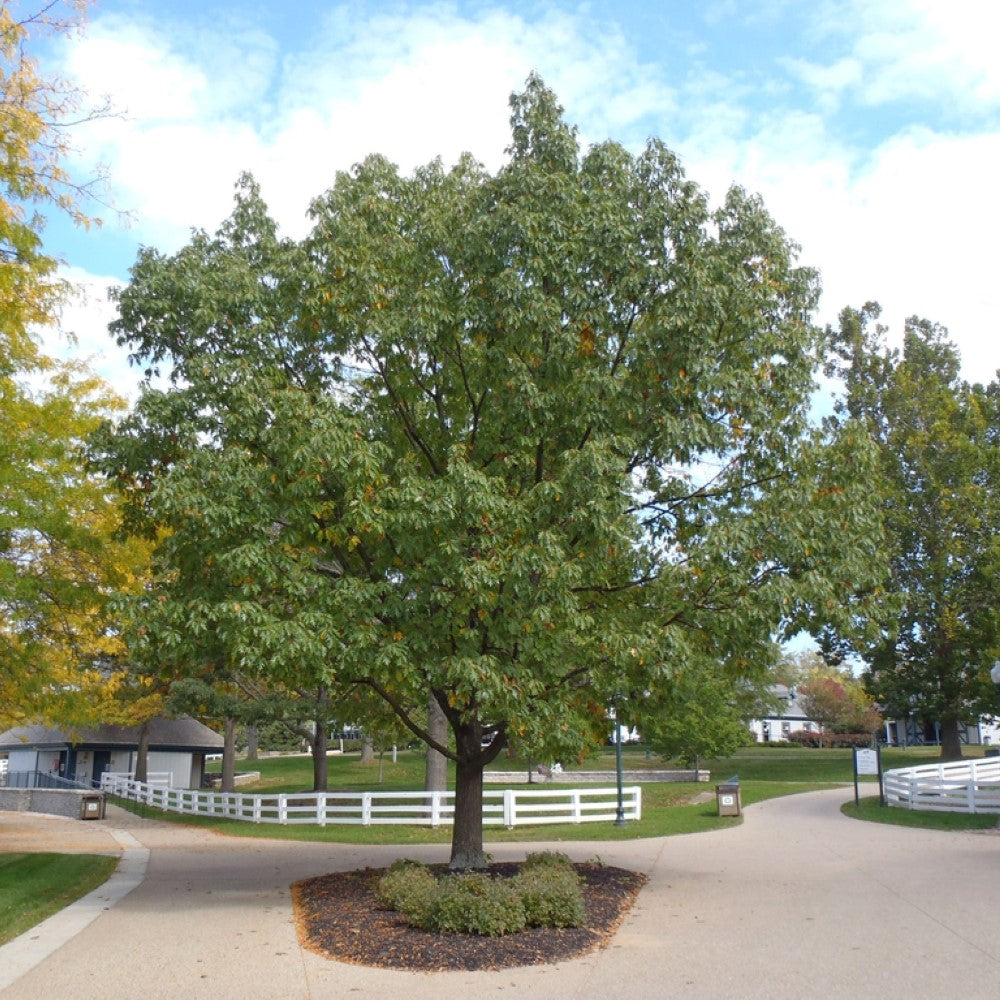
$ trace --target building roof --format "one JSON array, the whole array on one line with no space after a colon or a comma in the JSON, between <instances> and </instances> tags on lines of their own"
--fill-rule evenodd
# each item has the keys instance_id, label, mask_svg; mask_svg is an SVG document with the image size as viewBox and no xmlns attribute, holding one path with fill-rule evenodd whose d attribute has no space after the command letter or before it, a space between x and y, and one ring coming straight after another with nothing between
<instances>
[{"instance_id":1,"label":"building roof","mask_svg":"<svg viewBox=\"0 0 1000 1000\"><path fill-rule=\"evenodd\" d=\"M762 718L769 720L804 721L810 721L811 717L806 712L799 699L797 690L784 685L772 685L768 688L772 694L778 698L781 704L778 709L765 714Z\"/></svg>"},{"instance_id":2,"label":"building roof","mask_svg":"<svg viewBox=\"0 0 1000 1000\"><path fill-rule=\"evenodd\" d=\"M32 747L39 749L51 749L73 746L79 749L122 749L138 747L140 727L105 725L94 728L81 728L74 730L65 730L38 725L30 725L14 728L0 734L0 752ZM151 750L169 751L210 752L221 750L224 744L224 738L190 716L171 719L156 717L149 722L149 746Z\"/></svg>"}]
</instances>

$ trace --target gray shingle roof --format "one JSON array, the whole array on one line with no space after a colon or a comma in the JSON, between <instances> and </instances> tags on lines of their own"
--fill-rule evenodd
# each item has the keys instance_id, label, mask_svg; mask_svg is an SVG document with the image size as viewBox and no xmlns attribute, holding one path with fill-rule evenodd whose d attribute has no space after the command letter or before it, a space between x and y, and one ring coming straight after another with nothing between
<instances>
[{"instance_id":1,"label":"gray shingle roof","mask_svg":"<svg viewBox=\"0 0 1000 1000\"><path fill-rule=\"evenodd\" d=\"M0 734L0 753L25 747L52 748L70 745L80 747L137 748L140 726L132 727L105 725L94 728L84 728L65 730L38 725L31 725L14 728ZM224 738L190 716L172 719L159 717L149 722L150 750L218 751L224 746Z\"/></svg>"}]
</instances>

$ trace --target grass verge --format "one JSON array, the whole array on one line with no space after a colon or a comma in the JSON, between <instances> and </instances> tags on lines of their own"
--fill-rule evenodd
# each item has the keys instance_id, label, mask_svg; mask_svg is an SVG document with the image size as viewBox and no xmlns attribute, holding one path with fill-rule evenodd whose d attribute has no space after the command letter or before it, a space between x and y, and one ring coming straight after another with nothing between
<instances>
[{"instance_id":1,"label":"grass verge","mask_svg":"<svg viewBox=\"0 0 1000 1000\"><path fill-rule=\"evenodd\" d=\"M874 822L914 828L948 831L971 831L998 828L998 819L997 815L936 812L895 808L880 805L878 797L864 797L856 807L853 801L842 806L841 811L849 817Z\"/></svg>"},{"instance_id":2,"label":"grass verge","mask_svg":"<svg viewBox=\"0 0 1000 1000\"><path fill-rule=\"evenodd\" d=\"M0 944L6 943L102 884L113 872L118 860L115 856L80 854L38 853L0 853Z\"/></svg>"}]
</instances>

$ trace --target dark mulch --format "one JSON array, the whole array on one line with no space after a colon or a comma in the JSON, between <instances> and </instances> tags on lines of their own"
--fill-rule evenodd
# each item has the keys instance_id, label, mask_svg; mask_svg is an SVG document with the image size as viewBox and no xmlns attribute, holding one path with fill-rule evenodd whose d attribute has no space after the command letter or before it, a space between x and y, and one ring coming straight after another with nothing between
<instances>
[{"instance_id":1,"label":"dark mulch","mask_svg":"<svg viewBox=\"0 0 1000 1000\"><path fill-rule=\"evenodd\" d=\"M335 960L380 967L424 971L496 969L559 962L594 950L607 944L629 909L646 879L641 873L595 864L576 864L575 868L582 878L587 920L581 928L532 928L519 933L494 938L465 934L436 934L411 927L399 913L378 909L373 890L384 869L365 869L324 875L301 881L292 886L297 927L305 947ZM510 877L520 869L518 863L491 864L489 872L497 877Z\"/></svg>"}]
</instances>

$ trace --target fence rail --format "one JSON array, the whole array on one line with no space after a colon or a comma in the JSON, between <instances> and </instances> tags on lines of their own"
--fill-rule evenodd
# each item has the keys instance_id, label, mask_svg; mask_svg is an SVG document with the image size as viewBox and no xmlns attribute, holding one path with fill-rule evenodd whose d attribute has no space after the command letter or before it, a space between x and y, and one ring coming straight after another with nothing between
<instances>
[{"instance_id":1,"label":"fence rail","mask_svg":"<svg viewBox=\"0 0 1000 1000\"><path fill-rule=\"evenodd\" d=\"M1000 813L1000 758L985 758L925 765L889 770L883 775L883 788L887 804L898 808L943 812Z\"/></svg>"},{"instance_id":2,"label":"fence rail","mask_svg":"<svg viewBox=\"0 0 1000 1000\"><path fill-rule=\"evenodd\" d=\"M127 775L104 773L100 787L107 793L168 811L184 814L272 824L369 825L407 824L434 827L452 825L454 817L454 791L357 792L330 792L251 794L170 788L157 784L136 782ZM483 824L506 826L613 821L617 816L617 788L589 788L573 789L513 789L483 790ZM623 811L625 820L641 819L641 787L631 786L623 788Z\"/></svg>"}]
</instances>

